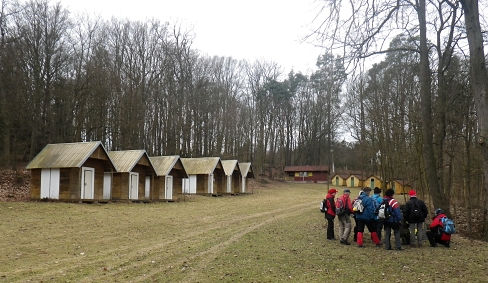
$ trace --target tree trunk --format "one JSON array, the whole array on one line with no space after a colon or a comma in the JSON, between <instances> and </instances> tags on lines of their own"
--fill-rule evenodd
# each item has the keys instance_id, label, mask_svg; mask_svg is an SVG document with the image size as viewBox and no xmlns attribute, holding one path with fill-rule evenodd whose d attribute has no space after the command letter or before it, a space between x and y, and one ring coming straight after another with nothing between
<instances>
[{"instance_id":1,"label":"tree trunk","mask_svg":"<svg viewBox=\"0 0 488 283\"><path fill-rule=\"evenodd\" d=\"M484 185L485 195L488 194L488 110L488 102L487 91L488 87L486 65L484 54L483 40L479 18L479 9L477 0L462 0L461 3L464 11L465 21L470 53L470 81L474 95L479 127L479 135L478 142L482 153L484 180L483 187ZM485 198L484 220L485 222L483 239L488 241L488 198Z\"/></svg>"},{"instance_id":2,"label":"tree trunk","mask_svg":"<svg viewBox=\"0 0 488 283\"><path fill-rule=\"evenodd\" d=\"M449 203L445 203L440 190L438 182L437 165L434 152L433 137L432 112L431 81L431 77L429 63L426 29L426 5L425 0L419 0L418 5L418 13L420 32L420 67L419 74L421 105L422 128L423 148L423 158L424 158L426 185L433 199L433 203L435 207L442 207L445 211L449 212Z\"/></svg>"}]
</instances>

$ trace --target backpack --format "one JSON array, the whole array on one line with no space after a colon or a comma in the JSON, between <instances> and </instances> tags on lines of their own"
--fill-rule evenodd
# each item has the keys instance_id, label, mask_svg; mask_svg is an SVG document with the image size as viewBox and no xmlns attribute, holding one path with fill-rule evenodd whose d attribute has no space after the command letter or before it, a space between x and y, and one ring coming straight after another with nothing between
<instances>
[{"instance_id":1,"label":"backpack","mask_svg":"<svg viewBox=\"0 0 488 283\"><path fill-rule=\"evenodd\" d=\"M341 216L345 214L346 211L345 206L343 200L344 199L338 198L336 201L335 205L336 207L336 214L337 216Z\"/></svg>"},{"instance_id":2,"label":"backpack","mask_svg":"<svg viewBox=\"0 0 488 283\"><path fill-rule=\"evenodd\" d=\"M377 215L379 211L380 205L377 201L377 198L375 197L370 198L372 199L373 206L375 215Z\"/></svg>"},{"instance_id":3,"label":"backpack","mask_svg":"<svg viewBox=\"0 0 488 283\"><path fill-rule=\"evenodd\" d=\"M321 201L320 204L320 212L324 213L328 211L327 210L326 199L325 199Z\"/></svg>"},{"instance_id":4,"label":"backpack","mask_svg":"<svg viewBox=\"0 0 488 283\"><path fill-rule=\"evenodd\" d=\"M380 205L378 211L378 219L387 219L391 217L392 215L391 208L388 200L383 200L383 201Z\"/></svg>"},{"instance_id":5,"label":"backpack","mask_svg":"<svg viewBox=\"0 0 488 283\"><path fill-rule=\"evenodd\" d=\"M353 211L356 213L362 213L364 210L364 205L361 198L359 196L358 198L354 200L354 202L352 206L353 206Z\"/></svg>"},{"instance_id":6,"label":"backpack","mask_svg":"<svg viewBox=\"0 0 488 283\"><path fill-rule=\"evenodd\" d=\"M422 211L418 200L414 201L412 201L412 206L409 215L409 222L415 223L418 222L422 221L424 218L423 212Z\"/></svg>"},{"instance_id":7,"label":"backpack","mask_svg":"<svg viewBox=\"0 0 488 283\"><path fill-rule=\"evenodd\" d=\"M453 220L452 220L447 217L443 217L441 218L442 228L443 232L447 234L452 234L456 232L455 224L454 224Z\"/></svg>"}]
</instances>

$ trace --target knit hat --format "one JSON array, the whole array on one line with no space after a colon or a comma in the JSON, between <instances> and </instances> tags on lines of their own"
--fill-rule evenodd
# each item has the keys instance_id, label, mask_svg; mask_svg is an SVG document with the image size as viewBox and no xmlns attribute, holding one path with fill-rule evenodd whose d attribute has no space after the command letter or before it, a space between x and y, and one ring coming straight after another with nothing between
<instances>
[{"instance_id":1,"label":"knit hat","mask_svg":"<svg viewBox=\"0 0 488 283\"><path fill-rule=\"evenodd\" d=\"M348 189L344 189L343 193L349 193L352 192Z\"/></svg>"},{"instance_id":2,"label":"knit hat","mask_svg":"<svg viewBox=\"0 0 488 283\"><path fill-rule=\"evenodd\" d=\"M375 187L374 190L374 194L378 194L381 193L381 189L377 187Z\"/></svg>"},{"instance_id":3,"label":"knit hat","mask_svg":"<svg viewBox=\"0 0 488 283\"><path fill-rule=\"evenodd\" d=\"M337 193L338 191L334 188L331 189L327 192L330 194Z\"/></svg>"},{"instance_id":4,"label":"knit hat","mask_svg":"<svg viewBox=\"0 0 488 283\"><path fill-rule=\"evenodd\" d=\"M409 193L410 198L415 197L417 197L415 190L410 190Z\"/></svg>"},{"instance_id":5,"label":"knit hat","mask_svg":"<svg viewBox=\"0 0 488 283\"><path fill-rule=\"evenodd\" d=\"M385 193L386 196L393 196L394 194L394 190L390 188L391 189L387 189Z\"/></svg>"}]
</instances>

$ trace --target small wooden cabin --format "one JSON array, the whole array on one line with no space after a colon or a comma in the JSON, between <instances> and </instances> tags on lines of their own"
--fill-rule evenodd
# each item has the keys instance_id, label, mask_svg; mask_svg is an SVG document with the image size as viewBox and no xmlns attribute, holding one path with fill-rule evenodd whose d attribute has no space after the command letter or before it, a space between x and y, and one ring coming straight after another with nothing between
<instances>
[{"instance_id":1,"label":"small wooden cabin","mask_svg":"<svg viewBox=\"0 0 488 283\"><path fill-rule=\"evenodd\" d=\"M346 186L346 180L348 177L348 175L344 174L336 173L331 179L331 184L335 186Z\"/></svg>"},{"instance_id":2,"label":"small wooden cabin","mask_svg":"<svg viewBox=\"0 0 488 283\"><path fill-rule=\"evenodd\" d=\"M100 141L93 141L91 142L49 144L25 167L31 172L31 200L38 200L43 199L69 201L82 201L109 200L112 183L112 173L116 170L109 156Z\"/></svg>"},{"instance_id":3,"label":"small wooden cabin","mask_svg":"<svg viewBox=\"0 0 488 283\"><path fill-rule=\"evenodd\" d=\"M156 176L152 193L151 199L156 200L164 200L171 201L176 200L177 196L183 191L183 179L188 177L179 155L175 155L173 156L165 156L149 157L150 160L156 172Z\"/></svg>"},{"instance_id":4,"label":"small wooden cabin","mask_svg":"<svg viewBox=\"0 0 488 283\"><path fill-rule=\"evenodd\" d=\"M367 187L371 187L369 188L373 189L376 187L381 188L382 184L383 184L383 180L378 176L374 175L370 175L364 182L364 186Z\"/></svg>"},{"instance_id":5,"label":"small wooden cabin","mask_svg":"<svg viewBox=\"0 0 488 283\"><path fill-rule=\"evenodd\" d=\"M363 184L364 178L362 175L358 174L350 174L346 180L346 186L351 188L358 187L363 187Z\"/></svg>"},{"instance_id":6,"label":"small wooden cabin","mask_svg":"<svg viewBox=\"0 0 488 283\"><path fill-rule=\"evenodd\" d=\"M109 151L108 153L117 171L113 175L113 181L112 200L151 200L151 191L153 190L156 173L145 150L127 150L125 151Z\"/></svg>"},{"instance_id":7,"label":"small wooden cabin","mask_svg":"<svg viewBox=\"0 0 488 283\"><path fill-rule=\"evenodd\" d=\"M203 157L201 158L180 158L188 175L188 179L183 181L185 182L184 186L183 193L197 194L212 195L218 195L223 194L225 189L223 184L224 184L225 175L220 157Z\"/></svg>"},{"instance_id":8,"label":"small wooden cabin","mask_svg":"<svg viewBox=\"0 0 488 283\"><path fill-rule=\"evenodd\" d=\"M248 183L250 178L254 179L255 177L253 169L251 163L239 163L239 167L241 171L241 175L242 181L241 179L240 193L248 193Z\"/></svg>"},{"instance_id":9,"label":"small wooden cabin","mask_svg":"<svg viewBox=\"0 0 488 283\"><path fill-rule=\"evenodd\" d=\"M225 189L225 193L230 194L235 194L240 192L241 182L242 179L239 164L237 160L222 160L222 165L224 169L225 176L224 185Z\"/></svg>"},{"instance_id":10,"label":"small wooden cabin","mask_svg":"<svg viewBox=\"0 0 488 283\"><path fill-rule=\"evenodd\" d=\"M306 182L315 182L313 183L322 182L328 182L329 166L306 166L285 166L284 170L285 174L285 181Z\"/></svg>"},{"instance_id":11,"label":"small wooden cabin","mask_svg":"<svg viewBox=\"0 0 488 283\"><path fill-rule=\"evenodd\" d=\"M412 189L411 185L408 181L401 179L394 179L393 182L392 188L395 192L395 194L408 194L411 189Z\"/></svg>"}]
</instances>

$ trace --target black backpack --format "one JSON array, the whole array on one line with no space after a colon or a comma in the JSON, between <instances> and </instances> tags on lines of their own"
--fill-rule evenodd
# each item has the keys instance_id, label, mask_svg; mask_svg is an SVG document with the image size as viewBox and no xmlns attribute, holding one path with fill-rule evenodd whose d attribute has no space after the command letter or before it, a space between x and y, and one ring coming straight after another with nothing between
<instances>
[{"instance_id":1,"label":"black backpack","mask_svg":"<svg viewBox=\"0 0 488 283\"><path fill-rule=\"evenodd\" d=\"M421 205L419 201L417 200L413 200L411 201L412 205L410 209L409 218L409 222L415 223L422 222L425 218L421 209Z\"/></svg>"},{"instance_id":2,"label":"black backpack","mask_svg":"<svg viewBox=\"0 0 488 283\"><path fill-rule=\"evenodd\" d=\"M387 219L391 217L392 215L392 213L391 208L389 204L389 200L386 200L384 199L380 206L379 205L377 216L378 214L378 219Z\"/></svg>"}]
</instances>

